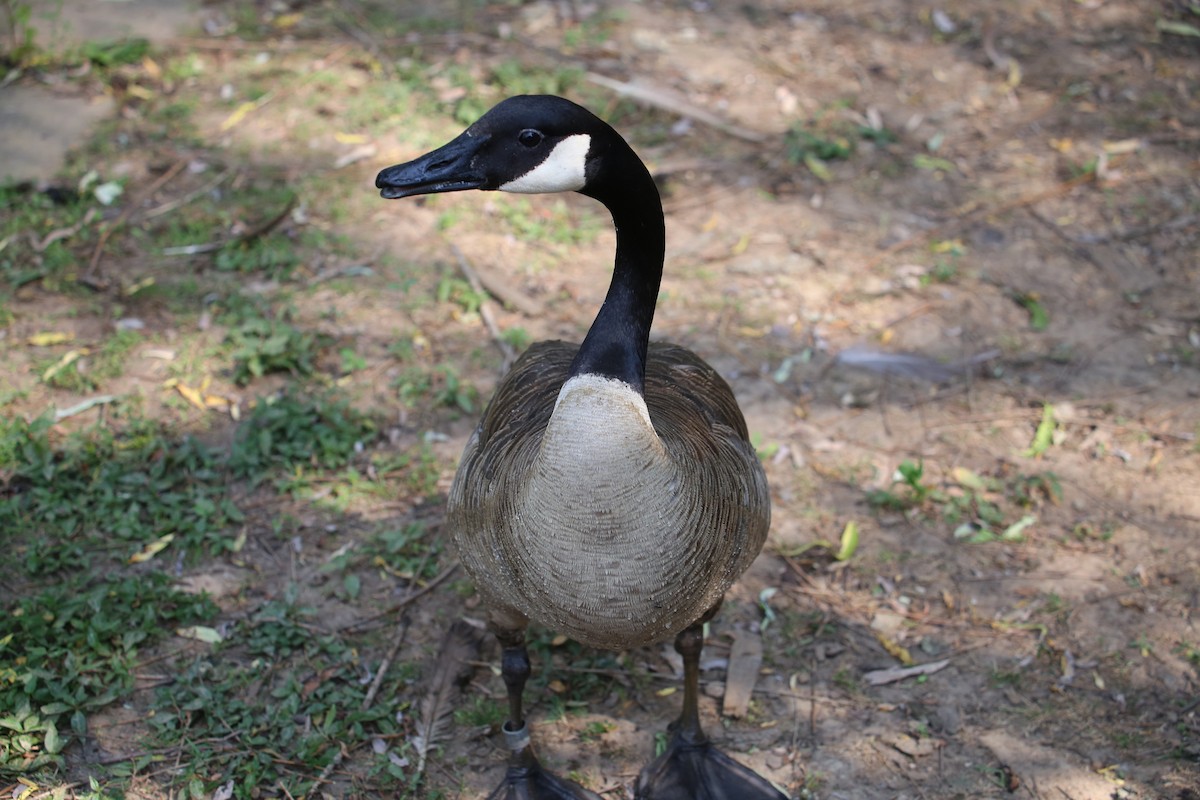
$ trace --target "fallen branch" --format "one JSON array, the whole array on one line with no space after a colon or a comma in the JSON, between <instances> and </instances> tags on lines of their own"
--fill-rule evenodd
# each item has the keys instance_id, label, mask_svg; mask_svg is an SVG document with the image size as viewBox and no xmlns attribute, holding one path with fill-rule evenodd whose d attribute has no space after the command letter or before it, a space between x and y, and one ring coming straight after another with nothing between
<instances>
[{"instance_id":1,"label":"fallen branch","mask_svg":"<svg viewBox=\"0 0 1200 800\"><path fill-rule=\"evenodd\" d=\"M884 669L868 672L863 675L864 680L869 684L875 686L897 682L911 677L934 674L951 664L949 659L910 667Z\"/></svg>"},{"instance_id":2,"label":"fallen branch","mask_svg":"<svg viewBox=\"0 0 1200 800\"><path fill-rule=\"evenodd\" d=\"M95 219L97 212L95 208L89 208L82 219L73 225L52 231L40 240L31 232L29 233L31 248L38 253L42 253L55 242L73 236Z\"/></svg>"},{"instance_id":3,"label":"fallen branch","mask_svg":"<svg viewBox=\"0 0 1200 800\"><path fill-rule=\"evenodd\" d=\"M889 257L918 245L923 244L936 238L944 238L948 232L980 216L991 216L1031 205L1066 194L1078 187L1094 180L1094 174L1089 172L1071 180L1060 183L1050 188L1018 197L995 206L977 206L946 223L913 235L891 245L861 267L867 271L873 270Z\"/></svg>"},{"instance_id":4,"label":"fallen branch","mask_svg":"<svg viewBox=\"0 0 1200 800\"><path fill-rule=\"evenodd\" d=\"M89 263L87 270L77 279L80 284L93 288L103 288L102 284L94 278L106 245L111 235L125 224L143 199L151 197L160 189L182 171L190 159L186 157L182 157L175 162L144 191L140 193L137 201L131 201L121 212L111 225L107 227L102 231Z\"/></svg>"},{"instance_id":5,"label":"fallen branch","mask_svg":"<svg viewBox=\"0 0 1200 800\"><path fill-rule=\"evenodd\" d=\"M279 225L293 210L299 198L294 192L285 207L276 215L252 229L240 235L223 240L198 244L164 248L162 254L168 256L184 256L202 254L218 251L230 246L245 244L265 235Z\"/></svg>"},{"instance_id":6,"label":"fallen branch","mask_svg":"<svg viewBox=\"0 0 1200 800\"><path fill-rule=\"evenodd\" d=\"M360 711L366 712L371 706L390 668L406 638L411 622L409 618L405 617L393 636L388 650L378 668L376 674L360 707ZM349 751L348 747L343 743L338 752L323 770L316 780L315 786L329 782L331 774L342 763Z\"/></svg>"},{"instance_id":7,"label":"fallen branch","mask_svg":"<svg viewBox=\"0 0 1200 800\"><path fill-rule=\"evenodd\" d=\"M343 633L360 628L378 619L395 614L435 588L452 575L460 565L456 562L448 567L441 573L420 589L411 592L402 600L385 610L345 626L338 631Z\"/></svg>"},{"instance_id":8,"label":"fallen branch","mask_svg":"<svg viewBox=\"0 0 1200 800\"><path fill-rule=\"evenodd\" d=\"M480 302L479 311L480 315L490 334L504 356L501 372L506 372L516 357L515 350L503 337L488 300L484 299ZM452 244L451 248L458 262L459 267L474 292L486 298L487 295L475 270L457 245Z\"/></svg>"},{"instance_id":9,"label":"fallen branch","mask_svg":"<svg viewBox=\"0 0 1200 800\"><path fill-rule=\"evenodd\" d=\"M585 76L589 81L606 88L623 97L688 118L749 142L762 143L769 139L767 134L738 126L665 90L642 84L619 81L597 73L588 71Z\"/></svg>"}]
</instances>

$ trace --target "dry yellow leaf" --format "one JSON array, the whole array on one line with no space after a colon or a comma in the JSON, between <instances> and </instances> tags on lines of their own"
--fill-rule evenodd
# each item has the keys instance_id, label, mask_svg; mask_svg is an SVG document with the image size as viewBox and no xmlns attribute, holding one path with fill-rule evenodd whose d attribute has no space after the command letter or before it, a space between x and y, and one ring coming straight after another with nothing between
<instances>
[{"instance_id":1,"label":"dry yellow leaf","mask_svg":"<svg viewBox=\"0 0 1200 800\"><path fill-rule=\"evenodd\" d=\"M882 633L876 632L876 638L888 653L906 666L910 666L915 662L907 649L889 638Z\"/></svg>"},{"instance_id":2,"label":"dry yellow leaf","mask_svg":"<svg viewBox=\"0 0 1200 800\"><path fill-rule=\"evenodd\" d=\"M83 356L87 355L90 351L86 348L82 348L72 350L63 355L56 363L45 370L41 376L42 382L48 382L57 374Z\"/></svg>"},{"instance_id":3,"label":"dry yellow leaf","mask_svg":"<svg viewBox=\"0 0 1200 800\"><path fill-rule=\"evenodd\" d=\"M273 24L276 29L281 30L286 30L296 26L303 18L303 13L288 13L280 15L274 19Z\"/></svg>"},{"instance_id":4,"label":"dry yellow leaf","mask_svg":"<svg viewBox=\"0 0 1200 800\"><path fill-rule=\"evenodd\" d=\"M1102 145L1104 152L1110 155L1121 155L1135 152L1143 147L1141 139L1127 139L1116 141L1104 141Z\"/></svg>"},{"instance_id":5,"label":"dry yellow leaf","mask_svg":"<svg viewBox=\"0 0 1200 800\"><path fill-rule=\"evenodd\" d=\"M225 132L233 128L258 106L257 102L249 101L241 104L224 120L220 127L220 132Z\"/></svg>"},{"instance_id":6,"label":"dry yellow leaf","mask_svg":"<svg viewBox=\"0 0 1200 800\"><path fill-rule=\"evenodd\" d=\"M360 144L365 143L368 139L368 137L362 134L356 134L340 132L335 132L334 137L337 142L344 144Z\"/></svg>"},{"instance_id":7,"label":"dry yellow leaf","mask_svg":"<svg viewBox=\"0 0 1200 800\"><path fill-rule=\"evenodd\" d=\"M194 406L202 410L206 409L203 397L199 391L182 383L178 383L175 387L179 394L186 400Z\"/></svg>"},{"instance_id":8,"label":"dry yellow leaf","mask_svg":"<svg viewBox=\"0 0 1200 800\"><path fill-rule=\"evenodd\" d=\"M562 694L567 690L567 686L560 680L555 679L549 682L548 687L550 690L557 694Z\"/></svg>"},{"instance_id":9,"label":"dry yellow leaf","mask_svg":"<svg viewBox=\"0 0 1200 800\"><path fill-rule=\"evenodd\" d=\"M1018 61L1010 58L1008 74L1006 82L1010 89L1014 89L1018 87L1022 80L1022 71Z\"/></svg>"},{"instance_id":10,"label":"dry yellow leaf","mask_svg":"<svg viewBox=\"0 0 1200 800\"><path fill-rule=\"evenodd\" d=\"M141 550L131 556L128 561L132 564L143 563L150 560L169 545L174 538L174 534L166 534L158 539L145 545Z\"/></svg>"},{"instance_id":11,"label":"dry yellow leaf","mask_svg":"<svg viewBox=\"0 0 1200 800\"><path fill-rule=\"evenodd\" d=\"M751 240L751 234L747 233L742 235L738 241L731 247L731 255L737 256L743 253L747 250Z\"/></svg>"},{"instance_id":12,"label":"dry yellow leaf","mask_svg":"<svg viewBox=\"0 0 1200 800\"><path fill-rule=\"evenodd\" d=\"M27 341L31 346L41 347L52 346L68 342L73 341L75 337L73 332L39 332L29 337Z\"/></svg>"},{"instance_id":13,"label":"dry yellow leaf","mask_svg":"<svg viewBox=\"0 0 1200 800\"><path fill-rule=\"evenodd\" d=\"M656 691L656 695L660 697L666 697L672 695L677 691L677 687L671 686L660 689Z\"/></svg>"},{"instance_id":14,"label":"dry yellow leaf","mask_svg":"<svg viewBox=\"0 0 1200 800\"><path fill-rule=\"evenodd\" d=\"M156 278L149 276L139 280L123 290L123 295L128 297L134 295L140 291L156 284Z\"/></svg>"}]
</instances>

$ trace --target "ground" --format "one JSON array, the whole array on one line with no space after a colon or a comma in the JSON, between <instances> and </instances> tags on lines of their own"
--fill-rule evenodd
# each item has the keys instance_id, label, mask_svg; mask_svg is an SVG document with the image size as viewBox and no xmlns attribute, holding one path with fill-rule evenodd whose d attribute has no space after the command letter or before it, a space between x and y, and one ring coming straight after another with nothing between
<instances>
[{"instance_id":1,"label":"ground","mask_svg":"<svg viewBox=\"0 0 1200 800\"><path fill-rule=\"evenodd\" d=\"M1 581L0 677L30 711L1 719L3 754L0 777L18 796L485 796L503 774L498 652L474 627L484 615L439 526L458 455L512 351L542 338L580 339L604 295L614 239L603 210L583 197L455 196L383 202L371 186L376 171L439 145L507 93L564 92L612 121L649 163L665 199L669 253L653 337L687 345L732 382L772 484L770 541L710 626L702 714L715 742L798 798L1195 798L1200 794L1200 336L1200 10L1186 2L692 2L390 4L327 2L112 3L105 24L49 3L13 27L2 118L62 102L9 170L0 233L4 437L0 437L0 513L16 559ZM535 629L530 711L543 760L610 798L624 798L680 702L670 644L604 655ZM736 717L722 704L727 680L761 644L762 658L749 707ZM79 119L87 123L67 160L48 178L32 164ZM102 43L129 31L151 38L145 52Z\"/></svg>"}]
</instances>

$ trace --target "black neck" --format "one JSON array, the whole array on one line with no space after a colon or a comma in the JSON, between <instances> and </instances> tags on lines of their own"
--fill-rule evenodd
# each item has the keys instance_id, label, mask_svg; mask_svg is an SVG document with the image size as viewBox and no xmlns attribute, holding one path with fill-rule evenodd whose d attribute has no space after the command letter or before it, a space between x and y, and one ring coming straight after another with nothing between
<instances>
[{"instance_id":1,"label":"black neck","mask_svg":"<svg viewBox=\"0 0 1200 800\"><path fill-rule=\"evenodd\" d=\"M571 369L571 375L594 374L624 381L640 393L644 391L645 364L650 332L661 280L665 251L665 226L659 193L646 167L628 146L624 146L611 153L601 176L597 175L582 192L602 202L611 212L616 230L616 250L614 271L606 298L578 352Z\"/></svg>"}]
</instances>

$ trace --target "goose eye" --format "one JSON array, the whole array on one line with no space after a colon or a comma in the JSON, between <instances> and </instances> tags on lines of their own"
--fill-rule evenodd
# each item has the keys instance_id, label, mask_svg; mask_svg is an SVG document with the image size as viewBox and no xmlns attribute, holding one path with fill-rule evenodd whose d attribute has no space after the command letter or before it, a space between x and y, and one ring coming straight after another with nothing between
<instances>
[{"instance_id":1,"label":"goose eye","mask_svg":"<svg viewBox=\"0 0 1200 800\"><path fill-rule=\"evenodd\" d=\"M540 144L544 137L540 131L533 129L525 129L520 132L518 136L518 140L524 147L532 148Z\"/></svg>"}]
</instances>

